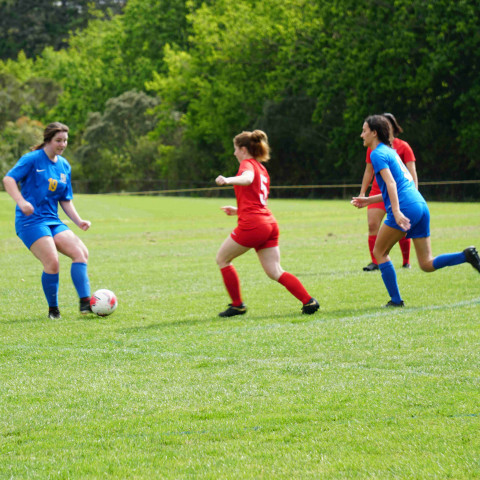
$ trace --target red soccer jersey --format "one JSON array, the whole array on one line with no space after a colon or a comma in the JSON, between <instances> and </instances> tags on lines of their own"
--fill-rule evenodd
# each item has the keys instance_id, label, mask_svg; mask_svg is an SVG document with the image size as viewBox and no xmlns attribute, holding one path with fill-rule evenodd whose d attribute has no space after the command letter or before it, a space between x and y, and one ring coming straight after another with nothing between
<instances>
[{"instance_id":1,"label":"red soccer jersey","mask_svg":"<svg viewBox=\"0 0 480 480\"><path fill-rule=\"evenodd\" d=\"M261 224L277 222L270 211L267 207L267 201L269 193L270 179L267 170L261 163L254 159L245 159L240 164L237 176L248 170L254 172L254 178L252 184L245 186L234 185L234 188L237 201L238 212L238 226L245 229L252 228Z\"/></svg>"},{"instance_id":2,"label":"red soccer jersey","mask_svg":"<svg viewBox=\"0 0 480 480\"><path fill-rule=\"evenodd\" d=\"M416 161L413 151L408 143L398 138L394 138L393 147L396 151L405 165L409 162ZM372 185L369 196L381 194L381 192L374 174ZM370 158L371 150L370 148L367 148L366 163L372 163Z\"/></svg>"}]
</instances>

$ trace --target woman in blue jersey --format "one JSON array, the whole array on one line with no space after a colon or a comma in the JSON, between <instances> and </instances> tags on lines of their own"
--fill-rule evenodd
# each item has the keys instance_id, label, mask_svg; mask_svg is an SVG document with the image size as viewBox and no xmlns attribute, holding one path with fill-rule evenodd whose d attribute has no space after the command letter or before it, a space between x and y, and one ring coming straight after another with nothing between
<instances>
[{"instance_id":1,"label":"woman in blue jersey","mask_svg":"<svg viewBox=\"0 0 480 480\"><path fill-rule=\"evenodd\" d=\"M371 159L377 181L382 194L370 197L354 197L351 203L358 208L383 200L387 211L387 217L378 234L373 251L374 255L378 262L383 281L391 298L386 307L403 307L404 303L400 295L395 270L389 256L390 249L403 237L412 238L420 267L427 272L432 272L443 267L456 265L467 262L480 272L480 257L475 247L469 247L461 252L440 255L433 258L430 240L430 215L426 202L415 186L412 176L390 144L388 121L381 115L368 116L364 123L361 136L365 146L372 150Z\"/></svg>"},{"instance_id":2,"label":"woman in blue jersey","mask_svg":"<svg viewBox=\"0 0 480 480\"><path fill-rule=\"evenodd\" d=\"M44 141L22 157L3 179L5 189L17 204L15 223L16 233L26 246L43 265L42 285L49 307L48 317L52 319L61 318L58 306L59 274L59 264L58 251L72 259L71 276L80 299L80 313L85 314L90 313L90 286L87 272L88 250L82 241L58 218L58 202L66 214L79 228L85 231L90 227L90 222L81 218L77 212L72 201L71 168L68 162L62 155L67 145L69 129L66 125L56 122L48 125L44 132ZM21 192L17 184L18 182L21 186Z\"/></svg>"}]
</instances>

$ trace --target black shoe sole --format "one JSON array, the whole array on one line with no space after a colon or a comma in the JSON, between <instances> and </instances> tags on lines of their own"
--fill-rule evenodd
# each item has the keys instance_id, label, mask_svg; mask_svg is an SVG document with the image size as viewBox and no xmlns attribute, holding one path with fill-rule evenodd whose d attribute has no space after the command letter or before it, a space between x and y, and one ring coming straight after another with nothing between
<instances>
[{"instance_id":1,"label":"black shoe sole","mask_svg":"<svg viewBox=\"0 0 480 480\"><path fill-rule=\"evenodd\" d=\"M480 257L478 253L478 252L474 246L472 246L467 248L462 252L465 254L466 260L475 269L480 273Z\"/></svg>"},{"instance_id":2,"label":"black shoe sole","mask_svg":"<svg viewBox=\"0 0 480 480\"><path fill-rule=\"evenodd\" d=\"M396 303L392 301L390 301L385 305L383 306L386 308L402 308L404 307L404 303L403 301L400 303Z\"/></svg>"},{"instance_id":3,"label":"black shoe sole","mask_svg":"<svg viewBox=\"0 0 480 480\"><path fill-rule=\"evenodd\" d=\"M320 306L319 302L315 299L313 299L307 304L303 305L302 309L302 313L304 314L308 314L309 315L314 313L319 310Z\"/></svg>"},{"instance_id":4,"label":"black shoe sole","mask_svg":"<svg viewBox=\"0 0 480 480\"><path fill-rule=\"evenodd\" d=\"M227 317L231 317L246 314L247 310L246 306L244 306L234 307L230 305L228 309L224 311L219 313L218 316L223 318Z\"/></svg>"}]
</instances>

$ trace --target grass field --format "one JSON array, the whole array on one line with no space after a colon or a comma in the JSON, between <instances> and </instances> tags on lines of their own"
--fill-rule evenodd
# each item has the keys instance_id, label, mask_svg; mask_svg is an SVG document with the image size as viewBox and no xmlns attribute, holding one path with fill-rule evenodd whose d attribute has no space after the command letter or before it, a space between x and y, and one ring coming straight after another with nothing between
<instances>
[{"instance_id":1,"label":"grass field","mask_svg":"<svg viewBox=\"0 0 480 480\"><path fill-rule=\"evenodd\" d=\"M216 316L229 302L214 259L217 249L235 222L218 209L226 200L156 197L76 196L75 205L84 218L92 220L92 228L84 233L73 227L89 247L91 288L109 288L118 295L119 308L110 318L80 317L67 258L61 258L60 321L49 320L40 282L41 266L15 236L13 228L14 203L0 192L1 309L0 314L0 478L233 479L480 479L480 275L467 264L426 275L419 270L412 251L412 270L396 269L406 308L394 311L379 308L389 300L378 272L364 273L361 268L368 263L366 212L356 210L346 201L273 200L269 203L281 227L282 267L298 276L322 306L314 316L300 315L300 303L278 284L265 277L253 251L236 260L248 314L225 320ZM473 243L480 247L480 204L430 203L433 250L437 254L462 250ZM401 266L400 249L395 247L391 255L396 268Z\"/></svg>"}]
</instances>

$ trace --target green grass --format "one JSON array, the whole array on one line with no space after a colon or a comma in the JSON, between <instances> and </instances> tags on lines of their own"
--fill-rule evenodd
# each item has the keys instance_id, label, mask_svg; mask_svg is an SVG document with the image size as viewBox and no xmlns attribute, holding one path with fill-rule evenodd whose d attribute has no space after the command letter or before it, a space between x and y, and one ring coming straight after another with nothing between
<instances>
[{"instance_id":1,"label":"green grass","mask_svg":"<svg viewBox=\"0 0 480 480\"><path fill-rule=\"evenodd\" d=\"M226 200L157 197L77 196L75 202L80 214L92 221L92 228L84 233L73 227L89 247L91 288L109 288L117 294L120 306L110 318L80 317L66 257L61 259L60 307L63 319L50 322L40 283L41 266L14 235L12 200L0 193L1 310L0 315L0 478L237 479L466 479L480 478L480 276L467 264L430 274L422 273L414 260L412 271L396 270L407 308L393 311L378 308L389 300L378 272L364 273L361 269L368 262L366 212L354 209L347 201L271 200L270 205L281 226L282 267L298 276L322 306L315 316L301 316L299 303L280 285L265 276L253 251L235 261L249 311L245 316L224 320L216 316L229 302L215 262L216 251L235 223L218 209ZM438 254L480 244L480 204L430 203L433 251ZM398 268L401 263L400 250L395 246L391 257Z\"/></svg>"}]
</instances>

